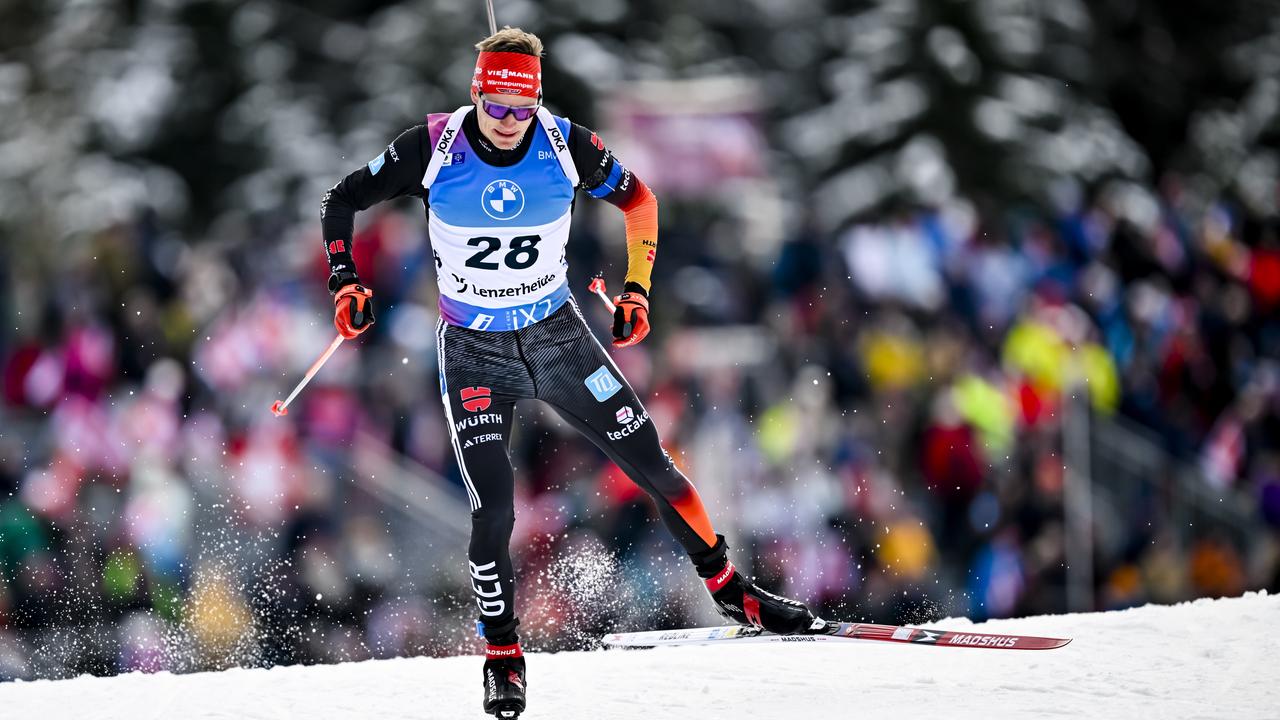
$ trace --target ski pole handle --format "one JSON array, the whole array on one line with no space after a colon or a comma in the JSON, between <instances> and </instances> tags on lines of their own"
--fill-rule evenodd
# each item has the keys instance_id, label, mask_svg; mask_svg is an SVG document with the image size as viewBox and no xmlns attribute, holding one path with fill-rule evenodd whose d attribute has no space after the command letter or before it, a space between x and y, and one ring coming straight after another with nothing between
<instances>
[{"instance_id":1,"label":"ski pole handle","mask_svg":"<svg viewBox=\"0 0 1280 720\"><path fill-rule=\"evenodd\" d=\"M278 417L287 415L287 407L328 360L344 340L342 335L338 334L321 356L315 361L302 379L285 400L276 400L271 407L272 413Z\"/></svg>"},{"instance_id":2,"label":"ski pole handle","mask_svg":"<svg viewBox=\"0 0 1280 720\"><path fill-rule=\"evenodd\" d=\"M597 277L590 282L588 289L599 297L612 315L615 311L615 305L607 294L603 278Z\"/></svg>"}]
</instances>

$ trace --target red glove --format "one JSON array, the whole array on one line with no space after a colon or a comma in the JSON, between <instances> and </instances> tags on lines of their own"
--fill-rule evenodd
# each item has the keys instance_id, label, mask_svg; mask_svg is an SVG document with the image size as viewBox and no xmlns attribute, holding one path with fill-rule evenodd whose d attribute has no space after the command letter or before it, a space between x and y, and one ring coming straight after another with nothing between
<instances>
[{"instance_id":1,"label":"red glove","mask_svg":"<svg viewBox=\"0 0 1280 720\"><path fill-rule=\"evenodd\" d=\"M627 347L637 344L646 337L650 330L649 318L649 304L645 292L637 286L633 287L633 283L628 283L627 291L614 298L615 310L612 332L614 337L613 346L620 348Z\"/></svg>"},{"instance_id":2,"label":"red glove","mask_svg":"<svg viewBox=\"0 0 1280 720\"><path fill-rule=\"evenodd\" d=\"M375 321L371 298L373 293L359 283L343 285L337 292L334 298L335 306L334 324L340 334L346 339L353 339L369 328Z\"/></svg>"}]
</instances>

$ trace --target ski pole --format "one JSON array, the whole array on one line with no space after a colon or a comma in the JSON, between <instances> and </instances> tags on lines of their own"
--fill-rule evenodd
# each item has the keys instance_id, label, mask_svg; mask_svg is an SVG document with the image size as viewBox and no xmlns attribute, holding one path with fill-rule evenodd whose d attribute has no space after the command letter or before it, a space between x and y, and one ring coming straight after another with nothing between
<instances>
[{"instance_id":1,"label":"ski pole","mask_svg":"<svg viewBox=\"0 0 1280 720\"><path fill-rule=\"evenodd\" d=\"M597 277L590 282L588 290L596 294L606 306L612 315L615 311L615 305L607 294L603 278Z\"/></svg>"},{"instance_id":2,"label":"ski pole","mask_svg":"<svg viewBox=\"0 0 1280 720\"><path fill-rule=\"evenodd\" d=\"M279 418L287 415L287 407L326 362L344 340L343 336L339 333L321 356L315 361L302 379L285 400L276 400L271 407L271 412Z\"/></svg>"}]
</instances>

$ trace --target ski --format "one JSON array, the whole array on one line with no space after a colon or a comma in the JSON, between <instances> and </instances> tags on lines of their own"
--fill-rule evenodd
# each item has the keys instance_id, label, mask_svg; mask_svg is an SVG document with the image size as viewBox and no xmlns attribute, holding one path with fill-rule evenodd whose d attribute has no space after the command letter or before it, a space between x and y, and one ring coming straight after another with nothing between
<instances>
[{"instance_id":1,"label":"ski","mask_svg":"<svg viewBox=\"0 0 1280 720\"><path fill-rule=\"evenodd\" d=\"M724 626L669 630L612 633L604 636L601 641L605 646L638 648L645 647L707 644L729 641L738 643L757 642L806 642L835 641L892 642L917 645L1019 650L1049 650L1065 646L1071 639L920 628L912 627L817 620L807 632L791 635L776 635L757 627L737 626Z\"/></svg>"}]
</instances>

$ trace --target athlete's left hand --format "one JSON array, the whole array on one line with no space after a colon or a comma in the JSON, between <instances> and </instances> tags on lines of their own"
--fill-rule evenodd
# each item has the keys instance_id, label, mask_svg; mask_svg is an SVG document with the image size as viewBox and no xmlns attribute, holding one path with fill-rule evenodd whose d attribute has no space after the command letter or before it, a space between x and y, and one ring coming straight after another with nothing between
<instances>
[{"instance_id":1,"label":"athlete's left hand","mask_svg":"<svg viewBox=\"0 0 1280 720\"><path fill-rule=\"evenodd\" d=\"M636 345L648 335L650 328L648 316L649 312L649 305L646 291L636 283L627 283L622 294L614 298L615 310L612 332L614 337L613 346L620 348Z\"/></svg>"}]
</instances>

